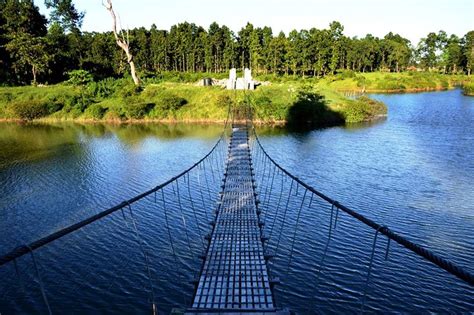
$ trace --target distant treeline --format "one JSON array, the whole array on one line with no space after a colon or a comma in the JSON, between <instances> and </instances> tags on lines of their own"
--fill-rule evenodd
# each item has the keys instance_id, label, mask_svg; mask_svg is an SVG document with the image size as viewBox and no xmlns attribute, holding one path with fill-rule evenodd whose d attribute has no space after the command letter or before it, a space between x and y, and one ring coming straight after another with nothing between
<instances>
[{"instance_id":1,"label":"distant treeline","mask_svg":"<svg viewBox=\"0 0 474 315\"><path fill-rule=\"evenodd\" d=\"M170 30L159 30L153 25L151 29L139 28L130 30L129 36L135 62L142 77L150 76L162 71L199 72L225 72L234 67L239 68L250 67L256 74L268 74L304 76L323 76L344 69L363 72L382 71L400 72L415 67L419 69L449 73L471 73L474 68L474 31L470 31L461 38L453 34L449 36L443 31L428 34L414 48L409 40L391 32L381 39L368 34L363 38L351 38L343 35L344 27L338 22L332 22L327 29L294 30L287 35L282 32L275 35L270 27L255 27L249 23L236 34L225 26L212 23L208 29L186 22L172 26ZM50 22L42 15L31 0L0 0L0 84L9 85L28 84L32 81L55 83L65 80L69 71L77 69L87 70L98 79L121 76L127 73L128 64L122 51L117 47L112 33L80 32L83 14L76 10L71 0L45 0L47 6L53 9Z\"/></svg>"}]
</instances>

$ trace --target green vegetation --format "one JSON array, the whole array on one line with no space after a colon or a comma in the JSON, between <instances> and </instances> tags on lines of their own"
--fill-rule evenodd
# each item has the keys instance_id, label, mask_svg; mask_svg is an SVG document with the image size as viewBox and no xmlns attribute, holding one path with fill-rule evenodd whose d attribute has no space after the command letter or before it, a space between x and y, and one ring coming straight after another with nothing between
<instances>
[{"instance_id":1,"label":"green vegetation","mask_svg":"<svg viewBox=\"0 0 474 315\"><path fill-rule=\"evenodd\" d=\"M470 96L474 96L474 82L472 81L470 82L466 82L468 83L463 84L463 91L465 95Z\"/></svg>"},{"instance_id":2,"label":"green vegetation","mask_svg":"<svg viewBox=\"0 0 474 315\"><path fill-rule=\"evenodd\" d=\"M275 34L270 27L256 27L249 22L237 32L213 22L207 29L195 24L186 22L175 25L168 30L159 30L155 25L148 29L142 27L130 30L127 34L133 59L141 79L147 82L151 80L172 81L196 81L205 73L218 73L225 76L230 68L242 69L248 67L257 75L288 75L300 78L334 76L343 69L347 72L401 72L416 68L437 73L470 74L474 68L474 30L465 34L449 35L442 31L427 34L417 45L397 34L390 32L381 39L368 34L361 38L344 36L344 26L335 20L325 29L314 28ZM78 12L72 0L45 0L46 6L52 10L49 22L31 0L0 0L0 82L4 85L22 85L39 82L53 84L65 81L68 73L77 69L88 71L96 81L111 77L120 78L128 75L128 67L124 60L123 52L117 46L112 32L81 32L80 28L85 13ZM96 8L104 10L99 1ZM389 89L400 83L394 82ZM173 71L172 76L166 73Z\"/></svg>"},{"instance_id":3,"label":"green vegetation","mask_svg":"<svg viewBox=\"0 0 474 315\"><path fill-rule=\"evenodd\" d=\"M199 87L192 84L178 83L168 83L148 84L142 89L138 89L127 79L90 82L84 85L63 84L44 87L8 87L0 88L0 118L30 120L38 119L47 120L60 120L95 121L103 120L120 122L127 121L199 121L208 122L225 121L229 106L235 107L251 105L255 120L261 123L287 123L291 125L309 126L313 127L369 120L386 113L384 106L365 97L350 99L326 87L322 84L293 81L262 86L255 91L251 92L225 90L220 87Z\"/></svg>"},{"instance_id":4,"label":"green vegetation","mask_svg":"<svg viewBox=\"0 0 474 315\"><path fill-rule=\"evenodd\" d=\"M436 73L424 72L385 73L381 72L371 73L356 73L345 71L334 76L328 76L323 79L320 84L332 89L339 91L376 92L392 93L397 92L411 92L437 90L445 90L459 86L470 77L463 75L445 75Z\"/></svg>"},{"instance_id":5,"label":"green vegetation","mask_svg":"<svg viewBox=\"0 0 474 315\"><path fill-rule=\"evenodd\" d=\"M349 92L402 92L447 89L464 83L465 94L472 94L472 86L466 75L470 75L474 67L474 30L460 37L442 32L430 33L414 48L408 40L391 32L380 39L369 34L362 38L344 36L344 26L335 20L325 29L312 29L275 34L270 27L255 27L249 23L235 33L227 27L212 23L208 29L186 22L173 26L168 30L138 28L131 30L126 36L143 85L136 87L128 75L127 66L111 32L82 33L80 29L85 14L77 10L72 0L44 0L51 12L49 22L31 0L0 0L0 83L4 86L18 86L0 88L0 119L97 120L121 121L148 120L173 121L221 121L226 118L228 106L251 105L257 120L265 123L284 122L294 125L318 126L368 120L387 113L383 105L365 97L347 98L343 94ZM260 81L270 81L272 85L259 87L257 91L250 93L226 91L220 88L199 88L193 84L204 77L226 78L229 68L242 69L248 66ZM47 83L45 87L20 86L30 84Z\"/></svg>"}]
</instances>

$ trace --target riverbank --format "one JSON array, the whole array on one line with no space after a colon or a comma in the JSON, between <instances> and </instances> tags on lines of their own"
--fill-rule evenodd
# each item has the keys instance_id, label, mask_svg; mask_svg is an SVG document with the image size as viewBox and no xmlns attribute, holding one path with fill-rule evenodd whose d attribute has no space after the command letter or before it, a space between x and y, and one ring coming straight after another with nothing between
<instances>
[{"instance_id":1,"label":"riverbank","mask_svg":"<svg viewBox=\"0 0 474 315\"><path fill-rule=\"evenodd\" d=\"M381 72L369 73L355 73L350 71L348 72L343 72L334 76L329 76L321 80L320 84L337 91L344 92L371 93L412 93L430 91L439 91L452 89L463 85L463 83L472 81L467 75L445 75L436 73L422 72L386 73Z\"/></svg>"},{"instance_id":2,"label":"riverbank","mask_svg":"<svg viewBox=\"0 0 474 315\"><path fill-rule=\"evenodd\" d=\"M370 120L377 116L386 114L385 106L365 97L354 99L348 98L337 92L305 82L295 82L277 83L259 87L256 91L228 91L218 87L200 87L190 83L175 83L167 82L146 84L140 91L124 80L109 80L84 86L59 85L35 87L0 87L0 119L7 120L67 121L127 123L148 122L224 122L227 116L229 106L239 109L249 105L253 108L255 122L263 124L299 124L317 126L331 125Z\"/></svg>"},{"instance_id":3,"label":"riverbank","mask_svg":"<svg viewBox=\"0 0 474 315\"><path fill-rule=\"evenodd\" d=\"M255 122L262 124L283 124L323 126L374 120L387 114L386 105L361 95L365 93L395 93L446 90L463 85L465 95L472 95L474 91L472 79L464 75L444 75L433 73L406 72L402 73L355 73L351 71L342 71L335 75L329 75L320 79L312 77L301 78L289 76L258 76L257 79L266 83L254 91L228 91L218 87L197 87L195 80L197 75L181 76L172 82L161 78L146 80L139 90L127 79L109 79L80 86L63 84L48 86L0 87L0 120L37 120L49 122L63 121L123 123L156 122L222 123L226 119L229 106L240 108L250 105L253 110Z\"/></svg>"},{"instance_id":4,"label":"riverbank","mask_svg":"<svg viewBox=\"0 0 474 315\"><path fill-rule=\"evenodd\" d=\"M463 91L464 95L469 96L474 96L474 82L469 82L464 84L463 85Z\"/></svg>"}]
</instances>

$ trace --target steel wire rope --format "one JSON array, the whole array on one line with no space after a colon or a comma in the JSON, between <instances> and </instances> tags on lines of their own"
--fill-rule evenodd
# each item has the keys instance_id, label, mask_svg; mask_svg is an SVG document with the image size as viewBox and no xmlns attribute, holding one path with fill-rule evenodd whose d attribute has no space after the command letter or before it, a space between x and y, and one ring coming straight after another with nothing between
<instances>
[{"instance_id":1,"label":"steel wire rope","mask_svg":"<svg viewBox=\"0 0 474 315\"><path fill-rule=\"evenodd\" d=\"M390 239L395 241L409 250L422 257L472 286L474 286L474 274L457 265L456 264L413 242L404 236L397 233L388 228L380 230L380 232ZM255 127L252 127L257 144L270 161L274 164L285 174L290 178L309 190L323 200L331 204L335 204L337 208L343 211L372 229L376 230L383 225L381 225L359 213L341 204L320 192L307 184L289 172L275 161L265 150L262 145L256 132Z\"/></svg>"}]
</instances>

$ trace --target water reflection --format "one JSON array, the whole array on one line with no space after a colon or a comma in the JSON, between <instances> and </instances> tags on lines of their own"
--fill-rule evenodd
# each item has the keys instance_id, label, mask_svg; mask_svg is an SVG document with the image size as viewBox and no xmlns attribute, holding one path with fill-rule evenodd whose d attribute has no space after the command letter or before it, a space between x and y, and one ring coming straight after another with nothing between
<instances>
[{"instance_id":1,"label":"water reflection","mask_svg":"<svg viewBox=\"0 0 474 315\"><path fill-rule=\"evenodd\" d=\"M70 150L74 146L76 154L83 148L81 144L92 139L116 137L124 144L131 145L138 145L147 139L154 138L162 141L173 140L181 138L214 139L222 132L222 126L218 124L186 124L182 123L170 124L101 124L57 123L0 123L0 163L0 169L5 168L15 163L36 161L63 154L65 150Z\"/></svg>"}]
</instances>

